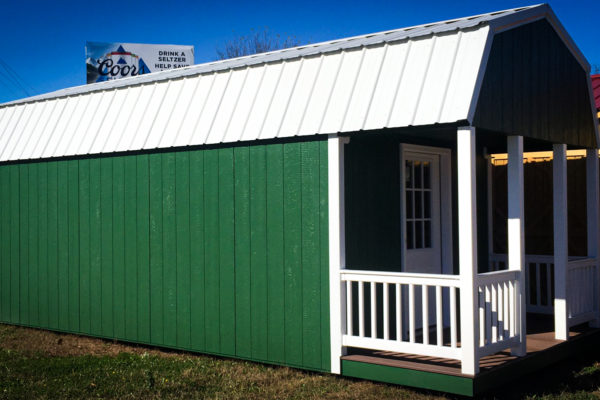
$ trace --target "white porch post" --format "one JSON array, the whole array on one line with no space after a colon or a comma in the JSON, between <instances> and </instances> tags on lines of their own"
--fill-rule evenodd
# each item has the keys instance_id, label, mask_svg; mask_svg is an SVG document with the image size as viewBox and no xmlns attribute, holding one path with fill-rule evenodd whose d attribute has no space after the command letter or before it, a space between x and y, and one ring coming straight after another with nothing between
<instances>
[{"instance_id":1,"label":"white porch post","mask_svg":"<svg viewBox=\"0 0 600 400\"><path fill-rule=\"evenodd\" d=\"M509 136L507 139L508 161L507 173L508 193L508 269L519 271L518 285L515 289L517 296L515 319L520 340L520 344L511 350L513 355L522 356L526 355L526 297L524 258L525 258L524 241L524 179L523 156L523 136Z\"/></svg>"},{"instance_id":2,"label":"white porch post","mask_svg":"<svg viewBox=\"0 0 600 400\"><path fill-rule=\"evenodd\" d=\"M335 135L330 135L328 139L328 186L329 240L329 276L330 298L330 329L331 373L341 374L341 362L340 358L343 354L342 341L342 335L346 328L346 295L341 286L340 270L345 268L345 223L344 200L344 145L349 140Z\"/></svg>"},{"instance_id":3,"label":"white porch post","mask_svg":"<svg viewBox=\"0 0 600 400\"><path fill-rule=\"evenodd\" d=\"M458 185L458 215L459 237L460 299L460 316L462 359L462 373L474 375L479 372L478 344L479 340L478 302L477 277L477 238L476 197L476 172L475 161L476 157L475 138L475 127L460 127L457 131L457 163Z\"/></svg>"},{"instance_id":4,"label":"white porch post","mask_svg":"<svg viewBox=\"0 0 600 400\"><path fill-rule=\"evenodd\" d=\"M599 172L598 149L587 149L586 154L586 176L587 198L587 251L588 257L596 259L596 263L598 263L598 250L600 237L599 233L600 223L599 203L600 199L599 190ZM599 287L598 264L596 264L596 274L594 306L596 313L596 319L590 322L590 325L594 327L600 327L600 320Z\"/></svg>"},{"instance_id":5,"label":"white porch post","mask_svg":"<svg viewBox=\"0 0 600 400\"><path fill-rule=\"evenodd\" d=\"M554 228L554 273L555 295L554 306L555 328L555 338L561 340L567 340L569 329L568 325L567 292L568 236L567 189L567 173L566 144L554 144L553 149L553 206Z\"/></svg>"}]
</instances>

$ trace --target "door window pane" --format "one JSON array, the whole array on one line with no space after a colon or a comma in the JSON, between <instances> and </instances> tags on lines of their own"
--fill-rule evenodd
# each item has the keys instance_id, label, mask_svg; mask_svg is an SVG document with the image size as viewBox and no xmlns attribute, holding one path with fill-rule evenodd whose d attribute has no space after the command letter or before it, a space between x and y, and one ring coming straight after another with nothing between
<instances>
[{"instance_id":1,"label":"door window pane","mask_svg":"<svg viewBox=\"0 0 600 400\"><path fill-rule=\"evenodd\" d=\"M415 190L414 195L415 193L415 218L423 218L422 201L422 191L418 190Z\"/></svg>"},{"instance_id":2,"label":"door window pane","mask_svg":"<svg viewBox=\"0 0 600 400\"><path fill-rule=\"evenodd\" d=\"M431 188L431 167L430 162L423 162L423 180L424 184L423 187L429 189Z\"/></svg>"},{"instance_id":3,"label":"door window pane","mask_svg":"<svg viewBox=\"0 0 600 400\"><path fill-rule=\"evenodd\" d=\"M406 188L412 188L413 186L413 168L412 161L406 161L405 172L405 184Z\"/></svg>"},{"instance_id":4,"label":"door window pane","mask_svg":"<svg viewBox=\"0 0 600 400\"><path fill-rule=\"evenodd\" d=\"M414 161L413 166L414 164L414 187L417 188L421 188L422 186L422 165L420 161Z\"/></svg>"}]
</instances>

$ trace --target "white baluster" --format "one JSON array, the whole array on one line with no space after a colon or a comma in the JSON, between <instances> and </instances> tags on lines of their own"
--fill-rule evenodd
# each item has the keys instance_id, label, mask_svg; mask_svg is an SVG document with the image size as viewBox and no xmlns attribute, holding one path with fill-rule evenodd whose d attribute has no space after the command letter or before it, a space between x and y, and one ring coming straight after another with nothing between
<instances>
[{"instance_id":1,"label":"white baluster","mask_svg":"<svg viewBox=\"0 0 600 400\"><path fill-rule=\"evenodd\" d=\"M504 340L504 309L503 304L504 306L503 295L503 282L499 282L497 288L497 304L498 336L498 340Z\"/></svg>"},{"instance_id":2,"label":"white baluster","mask_svg":"<svg viewBox=\"0 0 600 400\"><path fill-rule=\"evenodd\" d=\"M509 282L505 281L503 284L503 302L504 300L503 306L504 312L503 325L503 338L506 339L510 337L509 334L510 315L512 311L510 310L509 305L509 296L510 298L509 289Z\"/></svg>"},{"instance_id":3,"label":"white baluster","mask_svg":"<svg viewBox=\"0 0 600 400\"><path fill-rule=\"evenodd\" d=\"M352 287L352 281L346 281L346 287L347 309L347 335L352 336L353 334L353 310Z\"/></svg>"},{"instance_id":4,"label":"white baluster","mask_svg":"<svg viewBox=\"0 0 600 400\"><path fill-rule=\"evenodd\" d=\"M360 338L365 336L364 321L365 317L364 312L364 282L360 281L358 281L359 295L359 334Z\"/></svg>"},{"instance_id":5,"label":"white baluster","mask_svg":"<svg viewBox=\"0 0 600 400\"><path fill-rule=\"evenodd\" d=\"M402 341L402 312L401 314L402 307L401 290L401 286L398 282L395 286L396 286L396 329L397 339L398 341Z\"/></svg>"},{"instance_id":6,"label":"white baluster","mask_svg":"<svg viewBox=\"0 0 600 400\"><path fill-rule=\"evenodd\" d=\"M486 311L485 324L486 344L492 343L492 338L491 331L492 333L491 324L492 320L491 315L491 290L488 284L485 287L485 307Z\"/></svg>"},{"instance_id":7,"label":"white baluster","mask_svg":"<svg viewBox=\"0 0 600 400\"><path fill-rule=\"evenodd\" d=\"M514 337L517 333L515 328L516 326L516 313L515 306L516 308L515 297L515 282L510 280L509 285L509 300L510 306L509 304L510 310L510 328L509 326L510 337Z\"/></svg>"},{"instance_id":8,"label":"white baluster","mask_svg":"<svg viewBox=\"0 0 600 400\"><path fill-rule=\"evenodd\" d=\"M486 339L485 330L485 323L486 319L485 316L486 304L485 300L484 289L480 286L478 289L478 297L479 305L478 309L479 311L479 347L483 347L485 344L485 337Z\"/></svg>"},{"instance_id":9,"label":"white baluster","mask_svg":"<svg viewBox=\"0 0 600 400\"><path fill-rule=\"evenodd\" d=\"M429 314L428 291L428 285L422 285L422 320L423 344L429 344Z\"/></svg>"},{"instance_id":10,"label":"white baluster","mask_svg":"<svg viewBox=\"0 0 600 400\"><path fill-rule=\"evenodd\" d=\"M450 319L451 347L457 347L457 323L456 300L456 288L452 287L450 289Z\"/></svg>"},{"instance_id":11,"label":"white baluster","mask_svg":"<svg viewBox=\"0 0 600 400\"><path fill-rule=\"evenodd\" d=\"M442 299L442 286L436 286L436 314L437 340L436 342L438 346L443 346L443 328Z\"/></svg>"},{"instance_id":12,"label":"white baluster","mask_svg":"<svg viewBox=\"0 0 600 400\"><path fill-rule=\"evenodd\" d=\"M414 286L413 284L409 284L409 339L410 343L414 343L415 341L415 312L414 307L415 309L414 294Z\"/></svg>"},{"instance_id":13,"label":"white baluster","mask_svg":"<svg viewBox=\"0 0 600 400\"><path fill-rule=\"evenodd\" d=\"M383 283L383 335L385 340L389 340L389 300L388 285L387 283Z\"/></svg>"},{"instance_id":14,"label":"white baluster","mask_svg":"<svg viewBox=\"0 0 600 400\"><path fill-rule=\"evenodd\" d=\"M377 323L376 304L376 284L375 282L371 282L370 287L371 308L371 337L373 338L377 338L376 321Z\"/></svg>"}]
</instances>

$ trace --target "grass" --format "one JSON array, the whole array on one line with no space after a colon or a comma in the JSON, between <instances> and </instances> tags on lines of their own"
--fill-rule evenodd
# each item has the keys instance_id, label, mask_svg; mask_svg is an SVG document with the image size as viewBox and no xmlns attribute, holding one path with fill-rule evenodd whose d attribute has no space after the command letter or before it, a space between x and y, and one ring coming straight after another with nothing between
<instances>
[{"instance_id":1,"label":"grass","mask_svg":"<svg viewBox=\"0 0 600 400\"><path fill-rule=\"evenodd\" d=\"M447 398L441 394L377 383L254 363L159 349L79 336L6 325L0 325L0 399L78 399L82 398L123 399L317 399L424 399ZM523 378L500 391L488 394L487 398L579 399L600 398L600 348Z\"/></svg>"},{"instance_id":2,"label":"grass","mask_svg":"<svg viewBox=\"0 0 600 400\"><path fill-rule=\"evenodd\" d=\"M114 399L303 399L371 399L394 398L416 399L444 398L436 395L383 384L339 378L326 374L313 373L284 367L269 366L256 363L157 349L71 335L5 325L0 325L0 398L13 399L70 399L91 398Z\"/></svg>"}]
</instances>

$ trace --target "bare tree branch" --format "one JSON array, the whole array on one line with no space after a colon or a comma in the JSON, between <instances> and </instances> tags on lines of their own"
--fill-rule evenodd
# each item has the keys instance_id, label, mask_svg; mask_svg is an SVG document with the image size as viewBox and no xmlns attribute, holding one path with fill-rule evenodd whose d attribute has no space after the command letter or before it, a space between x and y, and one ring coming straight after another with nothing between
<instances>
[{"instance_id":1,"label":"bare tree branch","mask_svg":"<svg viewBox=\"0 0 600 400\"><path fill-rule=\"evenodd\" d=\"M299 40L294 36L287 36L283 38L278 34L273 33L265 27L263 30L259 31L252 30L250 34L245 36L239 36L233 39L226 41L223 46L216 49L217 59L221 60L262 53L275 50L293 47L300 45Z\"/></svg>"}]
</instances>

